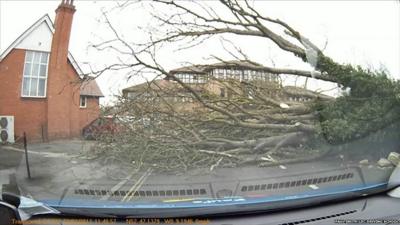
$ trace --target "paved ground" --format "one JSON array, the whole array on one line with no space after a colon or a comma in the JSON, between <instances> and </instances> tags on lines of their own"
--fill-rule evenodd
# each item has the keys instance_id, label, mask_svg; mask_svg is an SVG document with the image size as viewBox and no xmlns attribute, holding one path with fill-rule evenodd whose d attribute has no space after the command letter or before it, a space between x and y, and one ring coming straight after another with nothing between
<instances>
[{"instance_id":1,"label":"paved ground","mask_svg":"<svg viewBox=\"0 0 400 225\"><path fill-rule=\"evenodd\" d=\"M88 142L77 140L70 140L66 141L60 141L47 143L29 144L28 147L28 157L32 179L27 179L27 173L25 156L24 151L19 145L9 146L0 146L0 183L7 183L8 181L9 174L15 174L18 181L27 184L26 186L33 187L43 186L44 188L49 184L53 183L54 179L63 177L62 172L74 169L82 170L84 168L80 166L85 163L80 163L83 159L83 153L89 149L93 142ZM67 175L63 180L70 182ZM85 178L85 174L79 173L83 176L82 179Z\"/></svg>"},{"instance_id":2,"label":"paved ground","mask_svg":"<svg viewBox=\"0 0 400 225\"><path fill-rule=\"evenodd\" d=\"M15 168L20 162L22 158L23 154L23 153L19 151L15 151L0 147L0 152L1 150L0 157L0 170L4 170L11 169Z\"/></svg>"}]
</instances>

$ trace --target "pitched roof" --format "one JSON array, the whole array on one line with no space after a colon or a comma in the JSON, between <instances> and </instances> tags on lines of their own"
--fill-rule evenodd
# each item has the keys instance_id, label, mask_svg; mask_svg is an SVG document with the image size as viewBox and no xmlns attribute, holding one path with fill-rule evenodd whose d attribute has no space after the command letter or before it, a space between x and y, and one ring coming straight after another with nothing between
<instances>
[{"instance_id":1,"label":"pitched roof","mask_svg":"<svg viewBox=\"0 0 400 225\"><path fill-rule=\"evenodd\" d=\"M11 51L13 49L16 47L24 40L34 31L41 25L44 23L53 35L55 30L54 25L50 18L48 14L46 14L43 16L32 25L19 36L4 52L0 54L0 61L8 55ZM76 61L73 57L71 53L69 51L68 55L68 59L78 74L80 77L83 73L81 69Z\"/></svg>"},{"instance_id":2,"label":"pitched roof","mask_svg":"<svg viewBox=\"0 0 400 225\"><path fill-rule=\"evenodd\" d=\"M231 67L240 68L246 68L256 70L263 70L264 66L260 64L249 60L231 60L229 61L222 61L218 63L211 64L205 65L194 65L182 67L175 69L171 70L170 73L181 73L185 72L188 73L206 73L211 70L217 68L233 68Z\"/></svg>"},{"instance_id":3,"label":"pitched roof","mask_svg":"<svg viewBox=\"0 0 400 225\"><path fill-rule=\"evenodd\" d=\"M179 84L178 83L169 81L164 79L156 79L151 81L135 85L125 88L122 90L123 94L130 92L145 92L151 90L159 90L175 92L186 92L187 90ZM195 90L201 92L203 87L199 86L190 86Z\"/></svg>"},{"instance_id":4,"label":"pitched roof","mask_svg":"<svg viewBox=\"0 0 400 225\"><path fill-rule=\"evenodd\" d=\"M174 69L169 72L171 73L184 73L182 72L191 73L205 73L208 67L208 65L190 65L192 66L179 67L181 68Z\"/></svg>"},{"instance_id":5,"label":"pitched roof","mask_svg":"<svg viewBox=\"0 0 400 225\"><path fill-rule=\"evenodd\" d=\"M175 86L175 84L166 80L162 79L157 79L151 81L135 85L129 87L122 90L124 92L128 92L145 91L150 89L157 90L155 89L167 88L171 87L171 88Z\"/></svg>"},{"instance_id":6,"label":"pitched roof","mask_svg":"<svg viewBox=\"0 0 400 225\"><path fill-rule=\"evenodd\" d=\"M45 14L20 35L16 40L10 44L7 49L0 54L0 61L6 57L14 48L18 48L19 45L24 45L24 41L35 31L41 28L45 29L47 28L53 36L55 30L54 25L50 18L48 14ZM80 89L81 95L90 96L100 97L104 97L104 96L99 87L94 79L87 80L83 80ZM81 79L84 74L76 61L70 52L68 52L68 59ZM44 43L48 45L52 43ZM43 24L45 28L41 27Z\"/></svg>"},{"instance_id":7,"label":"pitched roof","mask_svg":"<svg viewBox=\"0 0 400 225\"><path fill-rule=\"evenodd\" d=\"M104 96L99 87L94 79L90 78L90 79L82 81L82 83L80 87L80 95L85 96L101 97L105 97Z\"/></svg>"},{"instance_id":8,"label":"pitched roof","mask_svg":"<svg viewBox=\"0 0 400 225\"><path fill-rule=\"evenodd\" d=\"M310 90L309 89L295 86L288 85L283 87L283 90L286 94L296 96L315 97L319 96L318 97L326 99L333 99L334 97L314 91Z\"/></svg>"}]
</instances>

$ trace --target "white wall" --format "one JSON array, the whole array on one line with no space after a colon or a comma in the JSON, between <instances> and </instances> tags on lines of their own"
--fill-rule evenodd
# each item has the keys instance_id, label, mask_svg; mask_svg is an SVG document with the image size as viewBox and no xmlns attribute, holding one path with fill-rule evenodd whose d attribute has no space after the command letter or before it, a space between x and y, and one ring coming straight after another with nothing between
<instances>
[{"instance_id":1,"label":"white wall","mask_svg":"<svg viewBox=\"0 0 400 225\"><path fill-rule=\"evenodd\" d=\"M52 33L48 26L47 26L46 22L43 21L35 30L18 44L15 48L24 49L38 51L50 52L51 48L52 37Z\"/></svg>"}]
</instances>

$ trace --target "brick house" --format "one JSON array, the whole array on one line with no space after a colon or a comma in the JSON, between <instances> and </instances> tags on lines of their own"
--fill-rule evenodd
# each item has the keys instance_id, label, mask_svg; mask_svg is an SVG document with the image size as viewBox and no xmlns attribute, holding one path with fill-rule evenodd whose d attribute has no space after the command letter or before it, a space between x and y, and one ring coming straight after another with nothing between
<instances>
[{"instance_id":1,"label":"brick house","mask_svg":"<svg viewBox=\"0 0 400 225\"><path fill-rule=\"evenodd\" d=\"M79 137L82 132L82 128L98 117L100 112L99 103L99 98L103 96L95 80L81 77L82 72L77 63L69 52L68 48L75 7L72 0L63 0L56 10L56 16L54 26L48 15L44 15L15 40L0 56L0 115L14 116L14 133L17 140L25 131L30 141L44 141L65 138Z\"/></svg>"},{"instance_id":2,"label":"brick house","mask_svg":"<svg viewBox=\"0 0 400 225\"><path fill-rule=\"evenodd\" d=\"M316 93L307 89L291 86L280 87L279 75L272 74L262 65L258 63L246 60L234 60L232 61L226 61L213 64L187 66L171 70L169 73L190 87L198 93L206 93L207 96L214 96L220 98L230 98L233 94L232 90L235 89L230 83L230 81L237 81L245 83L256 83L263 86L265 90L268 89L268 94L272 98L291 104L296 103L302 103L310 101L316 97ZM123 89L122 92L123 97L127 99L137 99L146 95L155 95L157 94L167 100L169 105L173 106L178 110L201 110L202 105L194 99L193 95L172 79L165 78L163 79L157 79L150 82L136 85ZM247 93L241 93L244 95L250 95ZM325 95L319 94L320 97Z\"/></svg>"}]
</instances>

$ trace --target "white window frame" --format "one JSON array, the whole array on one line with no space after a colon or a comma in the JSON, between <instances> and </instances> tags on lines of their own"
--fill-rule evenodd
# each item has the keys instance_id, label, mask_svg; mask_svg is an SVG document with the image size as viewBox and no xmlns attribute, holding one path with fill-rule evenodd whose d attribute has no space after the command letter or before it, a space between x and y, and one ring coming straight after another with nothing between
<instances>
[{"instance_id":1,"label":"white window frame","mask_svg":"<svg viewBox=\"0 0 400 225\"><path fill-rule=\"evenodd\" d=\"M21 97L28 98L46 98L47 94L47 85L48 75L49 55L51 55L47 52L33 51L27 50L25 53L24 64L24 68L22 76L21 87ZM36 75L32 75L34 65L33 60L35 56L35 54L40 54L39 60L37 64L38 66L38 74ZM37 79L36 90L36 95L30 95L31 91L32 79ZM44 85L44 90L43 95L39 95L39 83L40 78L45 80ZM29 81L28 95L24 95L24 79L28 77ZM46 66L45 76L44 77L40 77L39 75L42 64ZM26 66L27 63L31 64L29 75L27 75ZM28 53L32 53L32 57L31 61L28 62L26 61ZM46 63L42 63L42 57L46 53L47 57Z\"/></svg>"},{"instance_id":2,"label":"white window frame","mask_svg":"<svg viewBox=\"0 0 400 225\"><path fill-rule=\"evenodd\" d=\"M80 96L80 100L79 105L80 108L87 108L87 96ZM83 103L82 99L84 99L84 105L81 104Z\"/></svg>"}]
</instances>

